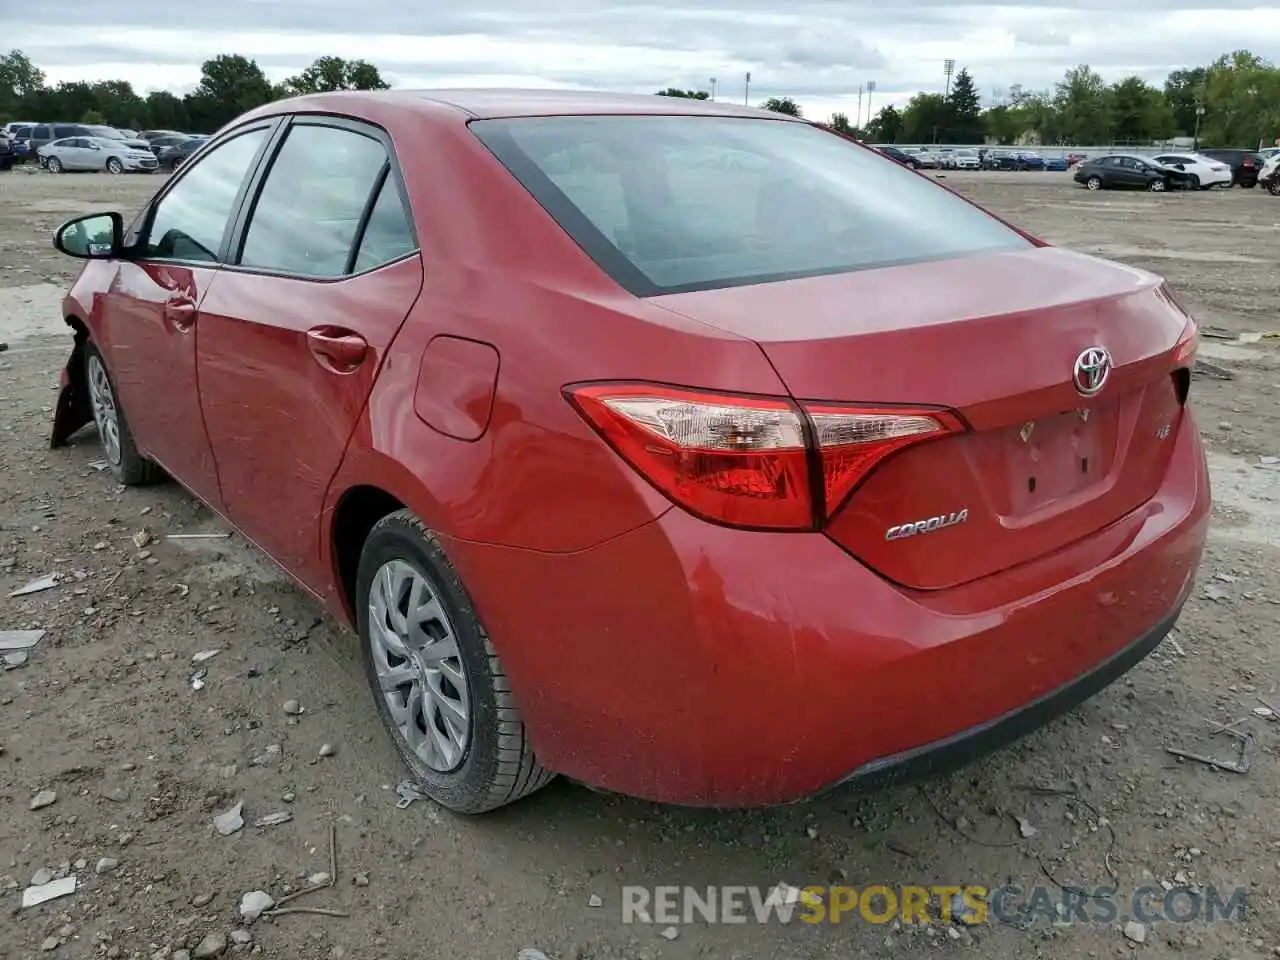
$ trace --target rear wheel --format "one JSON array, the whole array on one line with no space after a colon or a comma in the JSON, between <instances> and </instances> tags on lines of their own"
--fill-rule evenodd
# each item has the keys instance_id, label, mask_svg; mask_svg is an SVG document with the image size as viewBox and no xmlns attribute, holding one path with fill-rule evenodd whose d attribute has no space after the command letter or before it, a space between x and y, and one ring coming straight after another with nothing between
<instances>
[{"instance_id":1,"label":"rear wheel","mask_svg":"<svg viewBox=\"0 0 1280 960\"><path fill-rule=\"evenodd\" d=\"M114 175L118 175L122 173L124 168L120 158L112 157L107 160L106 167L107 172Z\"/></svg>"},{"instance_id":2,"label":"rear wheel","mask_svg":"<svg viewBox=\"0 0 1280 960\"><path fill-rule=\"evenodd\" d=\"M1167 182L1163 179L1155 179L1150 182L1147 189L1151 192L1165 192L1167 188Z\"/></svg>"},{"instance_id":3,"label":"rear wheel","mask_svg":"<svg viewBox=\"0 0 1280 960\"><path fill-rule=\"evenodd\" d=\"M1280 179L1274 179L1267 184L1267 189L1270 195L1275 196L1280 196Z\"/></svg>"},{"instance_id":4,"label":"rear wheel","mask_svg":"<svg viewBox=\"0 0 1280 960\"><path fill-rule=\"evenodd\" d=\"M1095 191L1102 189L1102 182L1100 177L1095 175L1087 178L1085 185L1088 190Z\"/></svg>"},{"instance_id":5,"label":"rear wheel","mask_svg":"<svg viewBox=\"0 0 1280 960\"><path fill-rule=\"evenodd\" d=\"M57 157L50 157L47 161L43 161L45 168L52 173L58 173L62 172L62 165L60 161Z\"/></svg>"},{"instance_id":6,"label":"rear wheel","mask_svg":"<svg viewBox=\"0 0 1280 960\"><path fill-rule=\"evenodd\" d=\"M545 786L555 775L539 765L526 734L511 687L498 656L457 573L430 531L407 509L379 520L365 541L358 568L355 607L366 674L382 722L421 789L436 802L459 813L482 813L508 804Z\"/></svg>"},{"instance_id":7,"label":"rear wheel","mask_svg":"<svg viewBox=\"0 0 1280 960\"><path fill-rule=\"evenodd\" d=\"M1188 179L1188 184L1187 189L1193 190L1197 190L1201 189L1201 183L1199 177L1196 175L1190 175Z\"/></svg>"},{"instance_id":8,"label":"rear wheel","mask_svg":"<svg viewBox=\"0 0 1280 960\"><path fill-rule=\"evenodd\" d=\"M163 479L164 475L159 466L139 453L122 410L116 398L113 381L107 371L105 360L91 341L85 348L85 375L92 412L110 469L117 482L125 486L137 486L155 483Z\"/></svg>"}]
</instances>

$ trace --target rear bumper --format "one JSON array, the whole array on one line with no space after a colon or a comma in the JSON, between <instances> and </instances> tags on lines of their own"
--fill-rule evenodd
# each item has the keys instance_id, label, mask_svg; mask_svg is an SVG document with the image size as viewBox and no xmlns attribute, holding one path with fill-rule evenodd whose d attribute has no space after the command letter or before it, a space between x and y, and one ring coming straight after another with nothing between
<instances>
[{"instance_id":1,"label":"rear bumper","mask_svg":"<svg viewBox=\"0 0 1280 960\"><path fill-rule=\"evenodd\" d=\"M898 785L948 772L1011 743L1067 712L1110 685L1154 650L1175 625L1182 608L1182 603L1138 639L1063 686L1003 715L942 739L864 764L835 785L861 790Z\"/></svg>"},{"instance_id":2,"label":"rear bumper","mask_svg":"<svg viewBox=\"0 0 1280 960\"><path fill-rule=\"evenodd\" d=\"M867 785L930 772L1005 742L1093 693L1147 653L1168 630L1191 587L1207 534L1210 495L1203 451L1190 415L1182 420L1166 480L1153 499L1107 528L1055 553L951 590L917 592L890 585L821 535L743 532L712 526L675 509L637 529L579 554L552 554L444 540L499 650L538 755L550 768L594 785L662 802L701 806L750 807L794 801L847 781Z\"/></svg>"}]
</instances>

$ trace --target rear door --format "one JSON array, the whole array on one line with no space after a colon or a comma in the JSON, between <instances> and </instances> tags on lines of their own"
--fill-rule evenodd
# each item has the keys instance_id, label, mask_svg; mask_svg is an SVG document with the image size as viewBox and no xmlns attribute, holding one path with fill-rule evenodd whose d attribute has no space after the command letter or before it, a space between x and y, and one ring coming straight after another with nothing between
<instances>
[{"instance_id":1,"label":"rear door","mask_svg":"<svg viewBox=\"0 0 1280 960\"><path fill-rule=\"evenodd\" d=\"M319 520L323 499L363 408L383 357L422 288L423 269L390 139L380 130L343 118L309 116L292 121L237 227L237 253L212 284L201 308L198 368L203 413L218 466L222 497L231 518L259 545L310 586L320 590L327 578L319 559Z\"/></svg>"}]
</instances>

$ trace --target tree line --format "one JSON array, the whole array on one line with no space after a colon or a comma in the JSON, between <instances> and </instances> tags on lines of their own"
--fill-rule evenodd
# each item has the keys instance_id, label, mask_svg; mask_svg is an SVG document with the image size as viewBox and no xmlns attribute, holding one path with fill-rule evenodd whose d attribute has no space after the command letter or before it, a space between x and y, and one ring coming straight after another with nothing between
<instances>
[{"instance_id":1,"label":"tree line","mask_svg":"<svg viewBox=\"0 0 1280 960\"><path fill-rule=\"evenodd\" d=\"M1181 136L1198 136L1203 145L1251 147L1280 138L1280 67L1245 49L1222 55L1211 64L1173 70L1159 88L1134 75L1109 84L1087 64L1072 68L1051 90L1029 90L1016 85L991 97L985 108L970 70L961 68L946 93L918 93L901 109L885 105L859 130L843 113L835 113L824 123L841 132L880 143L946 143L1135 144ZM222 54L203 62L198 86L182 97L165 90L138 94L127 81L62 82L50 87L43 72L20 49L0 56L0 123L16 120L105 123L130 129L172 129L209 133L248 110L288 95L351 89L388 89L376 65L327 55L278 85L272 83L255 60L236 54ZM802 117L801 107L792 97L773 97L761 103L762 108ZM707 91L666 88L657 95L709 100Z\"/></svg>"},{"instance_id":2,"label":"tree line","mask_svg":"<svg viewBox=\"0 0 1280 960\"><path fill-rule=\"evenodd\" d=\"M256 61L240 55L223 54L202 63L200 81L192 91L180 97L168 91L152 91L142 96L127 81L63 82L49 87L43 72L20 49L0 56L0 123L21 120L37 122L58 121L106 124L133 130L160 129L210 133L248 110L287 96L331 91L389 89L376 66L366 61L327 56L316 59L308 68L278 84L272 84Z\"/></svg>"},{"instance_id":3,"label":"tree line","mask_svg":"<svg viewBox=\"0 0 1280 960\"><path fill-rule=\"evenodd\" d=\"M1037 91L1015 86L997 93L985 108L971 73L963 67L956 75L947 93L917 93L903 108L883 106L861 130L850 124L846 114L836 112L823 124L841 132L879 143L949 143L1138 144L1180 137L1197 137L1203 145L1250 147L1272 144L1280 135L1280 67L1244 49L1223 55L1210 64L1173 70L1159 88L1134 75L1108 85L1088 64L1072 68L1050 89ZM802 108L790 97L768 99L760 107L800 117ZM707 92L669 88L658 95L707 99Z\"/></svg>"}]
</instances>

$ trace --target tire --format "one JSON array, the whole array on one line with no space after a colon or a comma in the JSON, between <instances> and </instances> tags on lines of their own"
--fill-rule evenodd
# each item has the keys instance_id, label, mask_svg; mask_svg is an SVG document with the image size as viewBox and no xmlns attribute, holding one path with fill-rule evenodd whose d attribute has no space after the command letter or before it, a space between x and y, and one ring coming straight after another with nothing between
<instances>
[{"instance_id":1,"label":"tire","mask_svg":"<svg viewBox=\"0 0 1280 960\"><path fill-rule=\"evenodd\" d=\"M144 486L162 481L166 475L157 464L139 454L123 411L116 398L115 386L101 353L91 341L85 345L85 381L95 422L103 445L105 458L116 481L124 486Z\"/></svg>"},{"instance_id":2,"label":"tire","mask_svg":"<svg viewBox=\"0 0 1280 960\"><path fill-rule=\"evenodd\" d=\"M355 609L365 671L378 715L420 789L439 804L460 814L479 814L510 804L546 786L556 775L538 764L519 714L517 704L499 658L458 575L431 531L409 510L399 510L376 523L362 547L357 576ZM392 625L392 618L378 616L392 607L384 599L392 595L396 608L415 586L415 577L425 598L434 595L436 614L418 622L415 633L428 639L414 648L421 653L453 636L457 656L397 657L390 647L406 649L396 636L386 644L380 638L395 634L394 629L375 629L375 624ZM391 700L400 708L412 703L411 683L434 691L432 727L447 740L456 757L438 753L426 758L409 742L411 733L438 745L420 710L408 710L399 721L392 715ZM463 705L467 739L460 745L454 737L463 719L447 724L441 698ZM404 683L384 694L381 674L403 673ZM435 687L423 679L431 662L439 663ZM421 748L431 754L430 744Z\"/></svg>"},{"instance_id":3,"label":"tire","mask_svg":"<svg viewBox=\"0 0 1280 960\"><path fill-rule=\"evenodd\" d=\"M1167 188L1167 182L1163 179L1157 179L1151 181L1148 185L1148 192L1165 192Z\"/></svg>"},{"instance_id":4,"label":"tire","mask_svg":"<svg viewBox=\"0 0 1280 960\"><path fill-rule=\"evenodd\" d=\"M1280 178L1269 181L1267 188L1268 193L1273 196L1280 196Z\"/></svg>"},{"instance_id":5,"label":"tire","mask_svg":"<svg viewBox=\"0 0 1280 960\"><path fill-rule=\"evenodd\" d=\"M1095 175L1087 178L1085 182L1086 189L1093 191L1101 190L1103 185L1100 177Z\"/></svg>"},{"instance_id":6,"label":"tire","mask_svg":"<svg viewBox=\"0 0 1280 960\"><path fill-rule=\"evenodd\" d=\"M118 175L123 173L124 168L120 159L116 157L112 157L107 160L105 168L107 172L113 175Z\"/></svg>"},{"instance_id":7,"label":"tire","mask_svg":"<svg viewBox=\"0 0 1280 960\"><path fill-rule=\"evenodd\" d=\"M59 159L55 157L52 157L43 162L45 167L49 172L57 174L62 172L62 165Z\"/></svg>"},{"instance_id":8,"label":"tire","mask_svg":"<svg viewBox=\"0 0 1280 960\"><path fill-rule=\"evenodd\" d=\"M1198 190L1202 189L1201 183L1199 177L1196 175L1190 175L1187 184L1187 189L1192 190Z\"/></svg>"}]
</instances>

